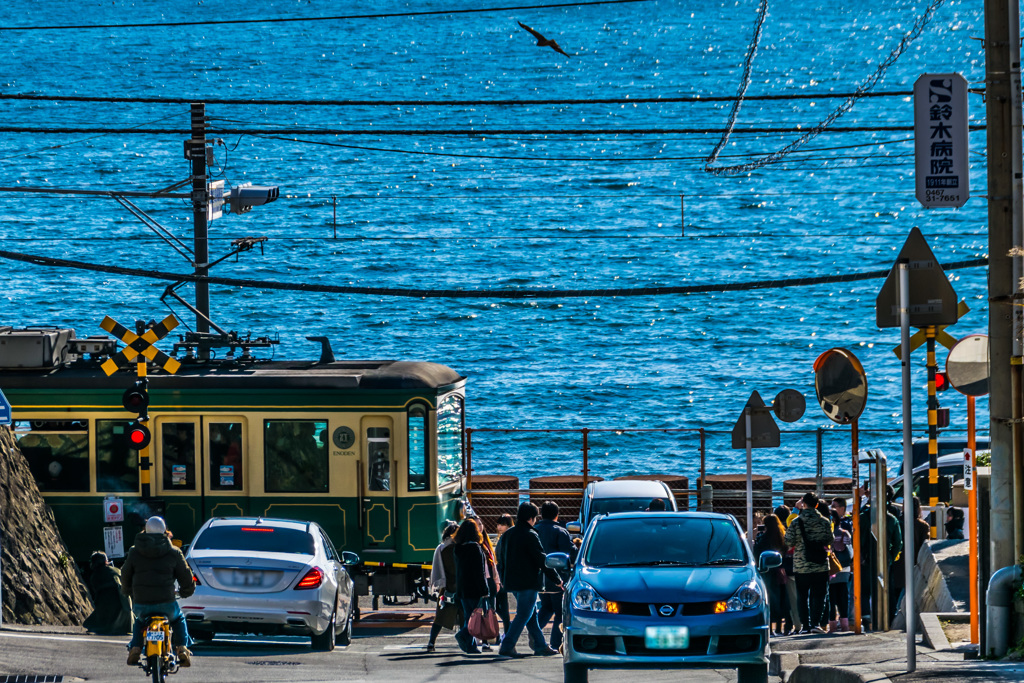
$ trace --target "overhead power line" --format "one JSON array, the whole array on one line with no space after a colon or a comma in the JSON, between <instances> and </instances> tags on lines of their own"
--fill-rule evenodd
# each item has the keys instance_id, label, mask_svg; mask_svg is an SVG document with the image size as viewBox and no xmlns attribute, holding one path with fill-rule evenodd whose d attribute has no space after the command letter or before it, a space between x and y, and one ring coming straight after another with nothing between
<instances>
[{"instance_id":1,"label":"overhead power line","mask_svg":"<svg viewBox=\"0 0 1024 683\"><path fill-rule=\"evenodd\" d=\"M122 24L64 25L36 26L0 26L0 31L16 31L110 29L215 25L278 23L315 22L443 15L546 9L600 5L646 2L651 0L592 0L588 1L552 4L510 6L469 9L455 9L351 15L342 15L318 17L288 17L222 20L199 20L175 22L157 22Z\"/></svg>"},{"instance_id":2,"label":"overhead power line","mask_svg":"<svg viewBox=\"0 0 1024 683\"><path fill-rule=\"evenodd\" d=\"M890 269L840 275L727 283L716 283L684 286L595 289L546 290L540 289L428 289L323 285L215 277L198 278L193 274L184 274L111 266L5 251L0 251L0 258L51 267L68 268L120 275L178 282L203 280L211 284L245 288L353 295L385 296L411 298L510 299L600 298L613 297L640 297L744 291L853 282L887 277ZM987 258L941 264L944 271L987 266Z\"/></svg>"},{"instance_id":3,"label":"overhead power line","mask_svg":"<svg viewBox=\"0 0 1024 683\"><path fill-rule=\"evenodd\" d=\"M189 104L199 102L209 105L298 106L326 106L357 107L430 106L460 107L475 106L513 106L627 104L717 103L737 101L738 96L704 96L699 94L649 97L580 98L440 100L351 100L283 99L211 98L198 96L190 98L152 97L114 97L18 94L1 93L0 100L103 103ZM815 100L847 98L856 94L845 92L819 92L745 96L744 100L759 101ZM862 97L911 97L914 91L887 91L874 93L865 93Z\"/></svg>"},{"instance_id":4,"label":"overhead power line","mask_svg":"<svg viewBox=\"0 0 1024 683\"><path fill-rule=\"evenodd\" d=\"M310 135L361 136L497 136L550 135L605 136L628 135L706 135L723 133L727 129L705 128L602 128L536 129L492 129L488 128L434 129L335 129L281 128L277 129L211 128L207 132L212 135ZM191 134L191 129L152 129L81 127L34 127L0 126L0 133L51 134L82 134L86 133L164 135L187 136ZM884 132L913 132L913 126L850 126L846 127L831 127L820 132L841 133ZM797 127L751 127L732 131L733 134L784 134L801 133L805 129ZM972 131L986 130L985 125L972 125L968 128Z\"/></svg>"}]
</instances>

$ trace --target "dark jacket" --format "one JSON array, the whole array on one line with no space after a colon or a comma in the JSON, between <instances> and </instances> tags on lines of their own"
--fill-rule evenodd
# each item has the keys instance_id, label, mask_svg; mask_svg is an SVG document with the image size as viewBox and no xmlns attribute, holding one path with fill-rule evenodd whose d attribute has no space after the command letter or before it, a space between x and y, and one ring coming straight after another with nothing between
<instances>
[{"instance_id":1,"label":"dark jacket","mask_svg":"<svg viewBox=\"0 0 1024 683\"><path fill-rule=\"evenodd\" d=\"M506 590L511 592L527 590L543 591L542 572L554 581L554 585L558 585L560 579L554 570L545 567L546 556L539 536L529 523L517 522L515 526L508 530L502 537L500 564L503 568L502 582Z\"/></svg>"},{"instance_id":2,"label":"dark jacket","mask_svg":"<svg viewBox=\"0 0 1024 683\"><path fill-rule=\"evenodd\" d=\"M119 569L108 565L94 568L89 578L88 585L95 608L82 625L91 632L105 635L123 635L131 632L132 620L131 601L121 593L121 578Z\"/></svg>"},{"instance_id":3,"label":"dark jacket","mask_svg":"<svg viewBox=\"0 0 1024 683\"><path fill-rule=\"evenodd\" d=\"M180 550L171 544L170 540L165 534L151 534L141 533L136 536L134 544L129 551L121 571L122 593L132 598L135 603L143 605L167 603L175 601L175 581L178 583L180 596L186 598L194 594L193 576Z\"/></svg>"},{"instance_id":4,"label":"dark jacket","mask_svg":"<svg viewBox=\"0 0 1024 683\"><path fill-rule=\"evenodd\" d=\"M466 600L477 600L489 595L489 589L484 568L485 558L483 550L480 544L472 542L458 544L454 545L456 585L455 593L458 598Z\"/></svg>"},{"instance_id":5,"label":"dark jacket","mask_svg":"<svg viewBox=\"0 0 1024 683\"><path fill-rule=\"evenodd\" d=\"M559 552L569 554L571 559L574 559L575 547L567 530L552 520L542 519L535 523L533 528L540 538L543 550L547 554ZM558 590L558 582L553 582L549 576L545 580L545 591L552 591Z\"/></svg>"}]
</instances>

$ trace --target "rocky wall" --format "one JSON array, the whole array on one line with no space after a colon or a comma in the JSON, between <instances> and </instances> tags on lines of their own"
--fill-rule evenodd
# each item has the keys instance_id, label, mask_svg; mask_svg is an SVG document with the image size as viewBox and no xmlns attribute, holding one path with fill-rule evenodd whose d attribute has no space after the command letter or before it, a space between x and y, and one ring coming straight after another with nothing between
<instances>
[{"instance_id":1,"label":"rocky wall","mask_svg":"<svg viewBox=\"0 0 1024 683\"><path fill-rule=\"evenodd\" d=\"M4 623L80 625L92 609L90 597L80 574L57 530L52 513L40 494L24 458L18 449L8 427L0 426L0 573L2 577L2 617Z\"/></svg>"}]
</instances>

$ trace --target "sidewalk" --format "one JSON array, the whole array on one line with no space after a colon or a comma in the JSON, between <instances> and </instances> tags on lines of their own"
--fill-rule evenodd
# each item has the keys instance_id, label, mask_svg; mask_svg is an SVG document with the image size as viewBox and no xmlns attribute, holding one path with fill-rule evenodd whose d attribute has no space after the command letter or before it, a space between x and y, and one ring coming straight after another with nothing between
<instances>
[{"instance_id":1,"label":"sidewalk","mask_svg":"<svg viewBox=\"0 0 1024 683\"><path fill-rule=\"evenodd\" d=\"M1024 662L989 661L974 659L965 660L963 652L951 649L933 649L924 645L919 637L916 650L917 667L914 673L906 673L906 642L904 632L891 631L884 633L792 636L772 639L772 673L780 675L785 683L913 683L921 681L941 681L945 683L992 681L1024 681Z\"/></svg>"}]
</instances>

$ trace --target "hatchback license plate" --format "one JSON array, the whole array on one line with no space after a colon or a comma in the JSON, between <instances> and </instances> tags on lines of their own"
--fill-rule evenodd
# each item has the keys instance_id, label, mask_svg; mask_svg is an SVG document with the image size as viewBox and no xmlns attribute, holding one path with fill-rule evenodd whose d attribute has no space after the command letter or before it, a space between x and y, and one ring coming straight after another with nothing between
<instances>
[{"instance_id":1,"label":"hatchback license plate","mask_svg":"<svg viewBox=\"0 0 1024 683\"><path fill-rule=\"evenodd\" d=\"M654 626L645 628L645 646L650 649L684 649L688 648L690 640L688 628L684 626Z\"/></svg>"},{"instance_id":2,"label":"hatchback license plate","mask_svg":"<svg viewBox=\"0 0 1024 683\"><path fill-rule=\"evenodd\" d=\"M152 642L162 642L164 639L164 633L161 631L148 631L146 634L146 640Z\"/></svg>"}]
</instances>

